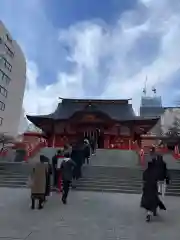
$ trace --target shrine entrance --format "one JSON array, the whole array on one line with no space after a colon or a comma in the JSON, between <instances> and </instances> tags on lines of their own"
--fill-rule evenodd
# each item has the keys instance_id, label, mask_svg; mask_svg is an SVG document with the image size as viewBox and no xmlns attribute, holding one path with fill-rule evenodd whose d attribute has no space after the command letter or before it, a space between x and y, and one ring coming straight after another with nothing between
<instances>
[{"instance_id":1,"label":"shrine entrance","mask_svg":"<svg viewBox=\"0 0 180 240\"><path fill-rule=\"evenodd\" d=\"M102 129L96 128L94 129L90 129L84 130L83 135L83 137L89 139L87 140L91 140L95 141L97 148L104 148L104 133L100 130Z\"/></svg>"},{"instance_id":2,"label":"shrine entrance","mask_svg":"<svg viewBox=\"0 0 180 240\"><path fill-rule=\"evenodd\" d=\"M90 142L91 140L94 141L96 144L97 148L104 148L104 135L105 129L109 127L112 123L111 119L105 114L104 114L100 112L91 113L87 112L77 112L71 119L71 127L72 125L75 130L76 128L76 133L77 133L79 137L77 138L83 139L87 138Z\"/></svg>"}]
</instances>

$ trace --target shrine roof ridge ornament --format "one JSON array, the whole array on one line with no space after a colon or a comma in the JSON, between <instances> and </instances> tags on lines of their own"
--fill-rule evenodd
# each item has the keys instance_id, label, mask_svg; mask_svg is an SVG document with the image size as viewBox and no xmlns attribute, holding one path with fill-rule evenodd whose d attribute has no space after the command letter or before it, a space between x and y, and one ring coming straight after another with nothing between
<instances>
[{"instance_id":1,"label":"shrine roof ridge ornament","mask_svg":"<svg viewBox=\"0 0 180 240\"><path fill-rule=\"evenodd\" d=\"M83 98L85 99L81 98L82 99L76 98L65 98L59 97L60 100L62 100L62 103L68 102L79 103L108 103L106 104L111 103L111 104L113 103L118 104L122 103L123 104L128 104L131 99L132 101L132 98L126 99L87 99Z\"/></svg>"}]
</instances>

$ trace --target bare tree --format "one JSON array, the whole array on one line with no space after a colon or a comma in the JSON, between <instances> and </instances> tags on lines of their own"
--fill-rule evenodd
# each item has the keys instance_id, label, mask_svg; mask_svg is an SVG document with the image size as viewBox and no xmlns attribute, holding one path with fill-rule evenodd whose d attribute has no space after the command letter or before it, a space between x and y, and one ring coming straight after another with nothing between
<instances>
[{"instance_id":1,"label":"bare tree","mask_svg":"<svg viewBox=\"0 0 180 240\"><path fill-rule=\"evenodd\" d=\"M168 130L168 133L167 131L166 136L171 137L180 137L180 120L177 116L176 118L175 116L174 121L172 125Z\"/></svg>"},{"instance_id":2,"label":"bare tree","mask_svg":"<svg viewBox=\"0 0 180 240\"><path fill-rule=\"evenodd\" d=\"M9 136L4 135L6 134L1 134L0 137L0 153L2 153L5 148L6 150L7 145L11 143L13 143L13 138Z\"/></svg>"}]
</instances>

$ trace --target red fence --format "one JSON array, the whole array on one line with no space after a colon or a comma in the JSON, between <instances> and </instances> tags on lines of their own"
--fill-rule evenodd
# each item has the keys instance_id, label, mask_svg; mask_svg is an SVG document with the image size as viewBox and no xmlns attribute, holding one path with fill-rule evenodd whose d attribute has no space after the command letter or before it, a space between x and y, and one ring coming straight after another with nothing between
<instances>
[{"instance_id":1,"label":"red fence","mask_svg":"<svg viewBox=\"0 0 180 240\"><path fill-rule=\"evenodd\" d=\"M180 160L180 153L179 146L176 145L174 151L173 156L176 160Z\"/></svg>"},{"instance_id":2,"label":"red fence","mask_svg":"<svg viewBox=\"0 0 180 240\"><path fill-rule=\"evenodd\" d=\"M47 146L47 141L41 134L33 133L25 133L23 137L22 136L22 141L18 142L16 142L15 147L15 149L24 149L25 151L26 152L24 161L26 161L31 157L35 156L35 154L37 154L38 150L39 152L41 148Z\"/></svg>"},{"instance_id":3,"label":"red fence","mask_svg":"<svg viewBox=\"0 0 180 240\"><path fill-rule=\"evenodd\" d=\"M41 138L36 141L29 143L30 142L25 142L25 148L26 152L25 161L26 161L31 157L35 156L40 150L42 148L47 146L47 141L45 139Z\"/></svg>"},{"instance_id":4,"label":"red fence","mask_svg":"<svg viewBox=\"0 0 180 240\"><path fill-rule=\"evenodd\" d=\"M5 157L8 153L8 149L6 148L4 149L0 152L0 156L3 157Z\"/></svg>"}]
</instances>

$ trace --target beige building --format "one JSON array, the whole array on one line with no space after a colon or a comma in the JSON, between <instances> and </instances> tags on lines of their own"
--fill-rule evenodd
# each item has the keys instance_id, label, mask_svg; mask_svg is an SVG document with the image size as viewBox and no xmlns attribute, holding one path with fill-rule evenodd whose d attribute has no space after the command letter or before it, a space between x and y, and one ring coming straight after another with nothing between
<instances>
[{"instance_id":1,"label":"beige building","mask_svg":"<svg viewBox=\"0 0 180 240\"><path fill-rule=\"evenodd\" d=\"M22 113L22 107L25 88L26 82L26 61L23 53L20 47L17 43L12 37L1 21L0 22L0 133L5 135L14 137L18 135L18 130Z\"/></svg>"}]
</instances>

